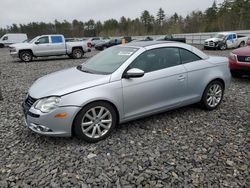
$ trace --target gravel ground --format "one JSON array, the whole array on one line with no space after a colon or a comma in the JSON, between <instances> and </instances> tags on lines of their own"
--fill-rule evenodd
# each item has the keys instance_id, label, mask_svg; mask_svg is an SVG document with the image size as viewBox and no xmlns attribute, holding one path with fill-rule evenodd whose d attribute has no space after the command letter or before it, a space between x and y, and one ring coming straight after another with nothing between
<instances>
[{"instance_id":1,"label":"gravel ground","mask_svg":"<svg viewBox=\"0 0 250 188\"><path fill-rule=\"evenodd\" d=\"M250 78L233 79L230 89L226 92L224 100L219 109L210 112L205 111L194 105L153 116L121 125L119 125L108 139L94 144L89 144L74 138L53 138L41 136L33 133L24 126L21 104L29 87L38 78L49 73L66 68L78 65L97 52L91 52L82 60L74 60L66 58L51 58L44 60L38 60L31 63L22 63L9 57L7 49L0 49L0 65L1 77L0 82L4 100L0 102L0 187L128 187L250 187L250 88ZM211 55L228 56L229 51L205 51Z\"/></svg>"}]
</instances>

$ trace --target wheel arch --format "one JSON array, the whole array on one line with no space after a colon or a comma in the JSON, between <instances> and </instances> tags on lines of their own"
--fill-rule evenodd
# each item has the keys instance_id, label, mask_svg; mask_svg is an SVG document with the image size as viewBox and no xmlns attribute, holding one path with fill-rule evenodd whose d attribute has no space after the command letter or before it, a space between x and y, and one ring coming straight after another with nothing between
<instances>
[{"instance_id":1,"label":"wheel arch","mask_svg":"<svg viewBox=\"0 0 250 188\"><path fill-rule=\"evenodd\" d=\"M73 119L73 121L71 127L71 135L74 136L73 126L75 122L76 118L83 108L88 105L93 103L100 102L104 102L110 104L114 109L117 116L117 123L116 121L117 125L120 121L120 114L116 105L112 102L108 100L104 99L102 99L98 100L90 101L83 105L80 109L75 115Z\"/></svg>"},{"instance_id":2,"label":"wheel arch","mask_svg":"<svg viewBox=\"0 0 250 188\"><path fill-rule=\"evenodd\" d=\"M73 54L73 50L78 49L82 50L84 53L83 47L81 46L76 46L72 47L72 52Z\"/></svg>"},{"instance_id":3,"label":"wheel arch","mask_svg":"<svg viewBox=\"0 0 250 188\"><path fill-rule=\"evenodd\" d=\"M18 54L20 58L20 54L25 51L31 52L34 57L34 54L32 50L33 49L22 49L18 51Z\"/></svg>"},{"instance_id":4,"label":"wheel arch","mask_svg":"<svg viewBox=\"0 0 250 188\"><path fill-rule=\"evenodd\" d=\"M222 83L223 87L224 90L225 88L225 82L222 78L218 77L219 78L214 78L209 81L203 90L202 96L203 95L207 87L210 83L214 81L218 81Z\"/></svg>"}]
</instances>

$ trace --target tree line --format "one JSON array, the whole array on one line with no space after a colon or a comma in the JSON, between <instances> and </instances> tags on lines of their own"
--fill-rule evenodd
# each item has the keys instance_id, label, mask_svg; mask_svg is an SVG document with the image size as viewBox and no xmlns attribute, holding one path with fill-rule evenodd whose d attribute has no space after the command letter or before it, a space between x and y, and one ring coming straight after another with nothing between
<instances>
[{"instance_id":1,"label":"tree line","mask_svg":"<svg viewBox=\"0 0 250 188\"><path fill-rule=\"evenodd\" d=\"M67 37L81 37L104 36L118 36L127 35L131 36L148 35L160 35L176 33L185 33L208 32L226 31L233 30L241 30L250 29L250 0L224 0L224 2L218 5L215 1L209 8L204 11L192 11L191 13L184 17L175 12L172 16L167 17L164 9L160 8L155 16L146 10L142 12L140 18L131 19L123 16L118 20L114 19L110 19L103 22L99 21L95 21L92 19L86 22L80 21L75 19L71 22L65 20L61 22L56 19L53 23L35 22L27 24L13 24L5 28L0 29L0 35L7 33L17 33L15 32L27 33L30 38L34 37L38 35L58 33L63 34Z\"/></svg>"}]
</instances>

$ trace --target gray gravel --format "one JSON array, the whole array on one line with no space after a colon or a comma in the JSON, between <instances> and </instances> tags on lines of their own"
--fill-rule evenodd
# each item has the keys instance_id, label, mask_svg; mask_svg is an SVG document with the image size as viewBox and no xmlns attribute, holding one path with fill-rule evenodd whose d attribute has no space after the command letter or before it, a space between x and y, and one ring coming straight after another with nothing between
<instances>
[{"instance_id":1,"label":"gray gravel","mask_svg":"<svg viewBox=\"0 0 250 188\"><path fill-rule=\"evenodd\" d=\"M33 133L24 126L21 104L29 87L38 78L49 73L66 68L78 65L97 52L90 52L83 60L74 60L66 58L50 58L46 60L38 60L31 63L22 63L9 57L7 49L0 49L0 71L2 72L0 82L4 100L0 102L0 187L126 187L250 187L250 88L250 78L233 79L231 87L226 93L224 100L219 109L210 112L205 111L194 105L117 126L110 138L95 144L89 144L74 138L53 138L41 136ZM211 55L217 55L228 56L229 51L205 51Z\"/></svg>"}]
</instances>

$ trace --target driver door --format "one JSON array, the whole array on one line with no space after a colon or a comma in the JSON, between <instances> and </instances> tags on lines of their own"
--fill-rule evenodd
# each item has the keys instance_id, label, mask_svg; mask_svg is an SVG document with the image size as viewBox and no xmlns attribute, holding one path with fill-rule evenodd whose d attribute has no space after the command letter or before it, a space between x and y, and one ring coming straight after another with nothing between
<instances>
[{"instance_id":1,"label":"driver door","mask_svg":"<svg viewBox=\"0 0 250 188\"><path fill-rule=\"evenodd\" d=\"M234 46L233 36L234 35L230 34L228 35L226 41L227 39L226 44L227 42L227 48L233 48Z\"/></svg>"},{"instance_id":2,"label":"driver door","mask_svg":"<svg viewBox=\"0 0 250 188\"><path fill-rule=\"evenodd\" d=\"M127 70L134 68L142 69L145 73L144 77L138 78L122 79L123 94L124 112L124 117L129 119L135 116L145 115L176 106L180 105L186 90L187 84L187 73L184 67L181 63L181 61L178 48L159 48L157 49L149 50L140 55L135 61L131 63Z\"/></svg>"},{"instance_id":3,"label":"driver door","mask_svg":"<svg viewBox=\"0 0 250 188\"><path fill-rule=\"evenodd\" d=\"M50 42L49 37L50 36L42 36L44 37L40 37L34 44L33 51L34 55L39 56L48 56L52 54L53 49Z\"/></svg>"}]
</instances>

